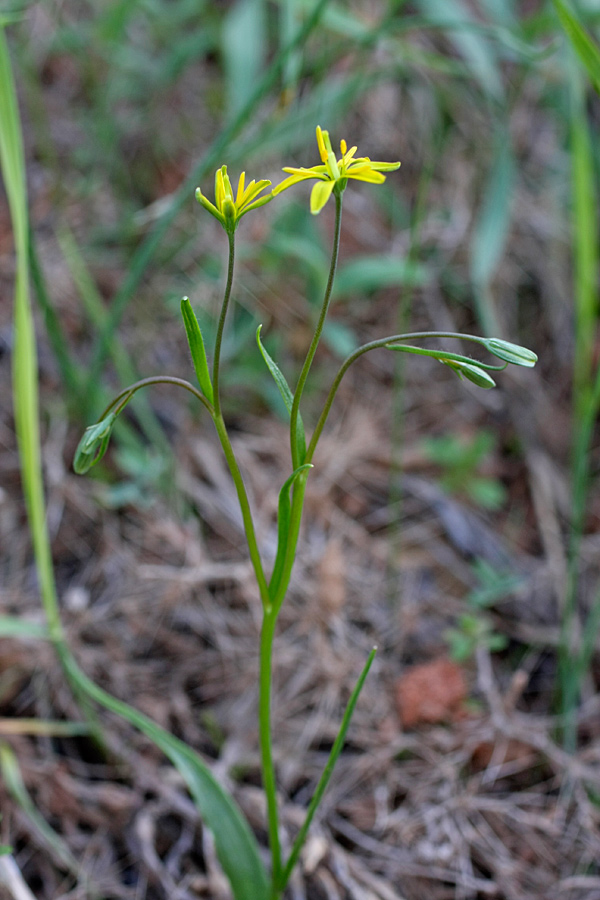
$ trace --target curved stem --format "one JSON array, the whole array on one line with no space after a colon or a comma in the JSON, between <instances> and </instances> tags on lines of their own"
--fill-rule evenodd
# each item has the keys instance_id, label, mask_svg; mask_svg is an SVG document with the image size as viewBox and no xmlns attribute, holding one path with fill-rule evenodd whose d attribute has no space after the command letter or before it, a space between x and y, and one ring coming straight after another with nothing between
<instances>
[{"instance_id":1,"label":"curved stem","mask_svg":"<svg viewBox=\"0 0 600 900\"><path fill-rule=\"evenodd\" d=\"M212 417L214 413L213 407L200 391L187 381L173 376L151 376L134 383L119 393L104 410L98 420L101 421L112 411L115 406L118 406L117 415L121 412L136 392L140 389L144 387L156 384L173 384L187 390L200 400L207 409Z\"/></svg>"},{"instance_id":2,"label":"curved stem","mask_svg":"<svg viewBox=\"0 0 600 900\"><path fill-rule=\"evenodd\" d=\"M339 370L327 396L323 409L316 426L307 450L305 461L307 463L311 462L319 439L329 414L335 395L348 368L361 356L371 350L386 347L392 343L429 338L449 338L469 341L482 344L483 340L472 335L446 332L415 332L389 336L368 343L360 347L346 358ZM405 347L396 349L403 349L407 352L436 357L440 357L460 361L469 361L464 356L443 351L431 351L420 348ZM483 363L475 363L486 369L502 369L506 366L498 367Z\"/></svg>"},{"instance_id":3,"label":"curved stem","mask_svg":"<svg viewBox=\"0 0 600 900\"><path fill-rule=\"evenodd\" d=\"M298 459L297 440L297 435L299 408L301 397L322 332L324 324L329 307L339 252L342 206L342 193L334 192L336 204L335 226L332 255L328 280L319 319L295 390L291 412L290 433L292 460L292 466L295 471L305 460Z\"/></svg>"}]
</instances>

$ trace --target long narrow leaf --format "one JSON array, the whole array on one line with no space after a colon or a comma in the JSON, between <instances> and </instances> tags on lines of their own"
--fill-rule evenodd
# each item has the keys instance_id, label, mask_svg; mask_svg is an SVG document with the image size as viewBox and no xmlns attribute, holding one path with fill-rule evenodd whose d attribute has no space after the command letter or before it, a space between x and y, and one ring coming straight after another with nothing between
<instances>
[{"instance_id":1,"label":"long narrow leaf","mask_svg":"<svg viewBox=\"0 0 600 900\"><path fill-rule=\"evenodd\" d=\"M265 5L263 0L237 0L231 8L224 23L222 38L222 52L224 64L228 114L229 119L236 115L248 101L264 66L267 55L267 43Z\"/></svg>"},{"instance_id":2,"label":"long narrow leaf","mask_svg":"<svg viewBox=\"0 0 600 900\"><path fill-rule=\"evenodd\" d=\"M305 820L297 835L289 858L284 869L279 887L283 889L287 883L297 861L313 818L329 782L338 758L342 750L354 710L377 651L375 646L370 653L356 685L350 697L337 735L332 748L326 765L310 803Z\"/></svg>"},{"instance_id":3,"label":"long narrow leaf","mask_svg":"<svg viewBox=\"0 0 600 900\"><path fill-rule=\"evenodd\" d=\"M491 43L476 30L477 21L470 12L469 7L460 0L419 0L418 5L425 17L432 17L444 20L450 25L460 25L455 29L451 27L448 31L448 38L463 57L473 74L487 94L497 100L501 100L503 96L503 86L496 60L496 55Z\"/></svg>"},{"instance_id":4,"label":"long narrow leaf","mask_svg":"<svg viewBox=\"0 0 600 900\"><path fill-rule=\"evenodd\" d=\"M186 782L203 820L214 836L216 852L222 867L230 882L235 900L265 900L269 895L269 879L261 859L257 842L247 822L233 799L221 786L195 751L160 727L150 719L127 704L113 697L89 679L81 670L69 652L63 649L62 660L72 682L91 699L129 722L156 744L178 770Z\"/></svg>"},{"instance_id":5,"label":"long narrow leaf","mask_svg":"<svg viewBox=\"0 0 600 900\"><path fill-rule=\"evenodd\" d=\"M262 344L260 336L262 325L259 325L256 334L257 343L262 356L279 390L288 411L291 414L294 397L285 377L275 362ZM306 443L304 427L300 414L298 420L297 441L298 459L303 460L306 455Z\"/></svg>"},{"instance_id":6,"label":"long narrow leaf","mask_svg":"<svg viewBox=\"0 0 600 900\"><path fill-rule=\"evenodd\" d=\"M598 93L600 93L600 48L589 35L570 6L563 0L553 0L560 22L574 50L587 71L589 77Z\"/></svg>"},{"instance_id":7,"label":"long narrow leaf","mask_svg":"<svg viewBox=\"0 0 600 900\"><path fill-rule=\"evenodd\" d=\"M470 263L471 275L481 327L487 335L502 333L493 307L490 287L492 279L505 247L510 221L514 166L511 144L507 128L501 128L496 141L495 156L481 206L475 222L470 250Z\"/></svg>"},{"instance_id":8,"label":"long narrow leaf","mask_svg":"<svg viewBox=\"0 0 600 900\"><path fill-rule=\"evenodd\" d=\"M29 259L31 276L37 301L42 311L47 335L60 371L61 377L65 388L71 398L77 398L83 381L83 374L80 366L74 358L69 354L69 346L59 317L53 305L47 288L35 243L34 235L30 231L29 240Z\"/></svg>"},{"instance_id":9,"label":"long narrow leaf","mask_svg":"<svg viewBox=\"0 0 600 900\"><path fill-rule=\"evenodd\" d=\"M80 865L64 841L51 826L47 823L34 804L25 786L15 754L7 744L0 744L0 768L3 780L13 798L29 819L43 844L59 862L63 866L78 878L80 874Z\"/></svg>"},{"instance_id":10,"label":"long narrow leaf","mask_svg":"<svg viewBox=\"0 0 600 900\"><path fill-rule=\"evenodd\" d=\"M49 637L48 630L45 626L32 622L20 617L6 616L0 616L0 637L13 637L27 639L43 640Z\"/></svg>"},{"instance_id":11,"label":"long narrow leaf","mask_svg":"<svg viewBox=\"0 0 600 900\"><path fill-rule=\"evenodd\" d=\"M14 237L17 263L14 306L13 401L23 488L42 598L52 637L59 638L62 634L46 519L41 463L37 377L37 355L33 319L30 305L28 273L28 219L23 146L15 88L4 29L0 29L0 164L9 206Z\"/></svg>"}]
</instances>

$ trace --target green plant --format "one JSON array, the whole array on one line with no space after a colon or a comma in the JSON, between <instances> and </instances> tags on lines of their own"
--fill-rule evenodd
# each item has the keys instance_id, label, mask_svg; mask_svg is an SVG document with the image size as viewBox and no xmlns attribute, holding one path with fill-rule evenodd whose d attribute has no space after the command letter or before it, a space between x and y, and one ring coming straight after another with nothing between
<instances>
[{"instance_id":1,"label":"green plant","mask_svg":"<svg viewBox=\"0 0 600 900\"><path fill-rule=\"evenodd\" d=\"M467 441L457 435L451 434L430 438L425 441L424 447L427 458L443 469L440 483L444 490L450 493L464 494L474 503L484 508L492 510L497 509L504 503L506 496L504 487L498 479L478 474L479 467L493 448L495 438L489 431L480 431L471 440Z\"/></svg>"},{"instance_id":2,"label":"green plant","mask_svg":"<svg viewBox=\"0 0 600 900\"><path fill-rule=\"evenodd\" d=\"M457 626L446 631L444 636L449 646L451 656L457 661L462 661L473 655L480 646L492 652L500 651L507 646L507 638L495 630L493 620L486 612L497 602L507 596L519 586L521 579L513 574L498 571L483 560L478 560L473 567L479 584L466 597L467 611L458 618Z\"/></svg>"},{"instance_id":3,"label":"green plant","mask_svg":"<svg viewBox=\"0 0 600 900\"><path fill-rule=\"evenodd\" d=\"M217 851L236 898L276 899L282 895L297 861L312 820L342 748L353 711L376 652L372 649L349 701L327 763L287 859L283 858L279 835L279 819L270 717L273 645L278 617L288 590L298 544L306 485L319 441L341 381L348 368L364 354L375 349L430 356L482 388L495 386L489 372L503 369L510 363L531 367L537 360L533 352L505 341L439 332L420 332L391 335L368 343L351 352L341 365L323 403L322 411L308 440L300 410L301 400L323 332L333 290L340 241L343 195L350 178L380 184L386 179L384 173L397 169L400 163L382 163L355 157L356 149L341 141L339 158L333 151L328 133L317 127L317 139L321 162L310 168L284 168L289 177L269 193L264 193L271 183L265 180L246 184L243 172L235 192L224 165L216 171L214 204L198 188L195 195L204 208L221 223L229 241L229 260L224 295L209 363L202 331L187 296L181 301L181 310L199 388L174 375L144 378L119 393L105 410L96 424L87 428L75 455L74 469L82 474L102 459L117 417L140 389L155 384L173 384L196 396L212 420L236 488L250 556L262 603L263 614L260 641L259 700L259 736L271 858L270 875L263 867L254 838L233 802L207 773L191 749L163 733L160 744L183 770L193 759L203 778L195 780L194 796L205 819L214 832ZM315 180L311 195L311 210L316 216L333 196L335 204L335 229L329 272L317 323L294 391L282 371L263 345L260 325L255 336L259 350L289 413L291 471L279 492L277 554L270 574L266 571L259 548L249 498L230 440L222 406L221 389L221 356L225 324L231 300L234 275L236 229L245 214L269 202L298 181ZM419 341L444 337L467 340L482 346L502 361L501 366L480 362L462 354L419 346ZM119 713L123 707L86 679L83 683L87 693ZM150 733L148 720L128 709L127 717ZM237 837L222 828L225 814L237 829Z\"/></svg>"}]
</instances>

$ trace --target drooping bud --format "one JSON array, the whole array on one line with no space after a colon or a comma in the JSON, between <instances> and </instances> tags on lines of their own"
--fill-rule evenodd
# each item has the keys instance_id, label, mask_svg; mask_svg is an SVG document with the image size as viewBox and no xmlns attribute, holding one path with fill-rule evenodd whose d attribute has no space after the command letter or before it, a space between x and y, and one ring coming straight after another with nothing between
<instances>
[{"instance_id":1,"label":"drooping bud","mask_svg":"<svg viewBox=\"0 0 600 900\"><path fill-rule=\"evenodd\" d=\"M465 378L479 387L487 389L492 388L496 386L495 382L485 370L474 364L442 358L439 360L458 374L460 378Z\"/></svg>"},{"instance_id":2,"label":"drooping bud","mask_svg":"<svg viewBox=\"0 0 600 900\"><path fill-rule=\"evenodd\" d=\"M492 338L481 341L489 352L508 363L528 367L534 367L538 359L537 355L532 351L519 345L504 340Z\"/></svg>"},{"instance_id":3,"label":"drooping bud","mask_svg":"<svg viewBox=\"0 0 600 900\"><path fill-rule=\"evenodd\" d=\"M76 450L73 463L73 469L78 474L84 474L101 460L105 453L107 448L116 417L113 412L94 425L87 427Z\"/></svg>"}]
</instances>

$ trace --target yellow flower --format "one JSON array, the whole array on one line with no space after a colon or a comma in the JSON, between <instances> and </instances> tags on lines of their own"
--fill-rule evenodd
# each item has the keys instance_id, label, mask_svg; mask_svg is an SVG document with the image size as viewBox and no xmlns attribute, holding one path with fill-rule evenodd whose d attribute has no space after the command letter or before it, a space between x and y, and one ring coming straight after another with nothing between
<instances>
[{"instance_id":1,"label":"yellow flower","mask_svg":"<svg viewBox=\"0 0 600 900\"><path fill-rule=\"evenodd\" d=\"M235 197L227 171L227 167L224 165L215 172L215 205L202 194L200 187L196 189L195 195L198 202L218 220L230 235L234 232L242 216L251 210L259 207L267 203L273 198L273 193L257 199L259 194L272 183L268 180L252 181L245 187L245 172L241 172Z\"/></svg>"},{"instance_id":2,"label":"yellow flower","mask_svg":"<svg viewBox=\"0 0 600 900\"><path fill-rule=\"evenodd\" d=\"M367 157L355 158L357 146L348 149L345 139L340 142L341 157L337 160L332 148L328 132L317 126L316 133L317 141L322 164L309 168L286 167L282 170L291 175L271 192L275 196L298 182L309 179L319 179L312 191L310 205L312 214L318 214L327 202L336 186L339 191L344 191L349 178L379 184L385 182L385 176L381 173L399 169L400 162L389 163L372 161Z\"/></svg>"}]
</instances>

